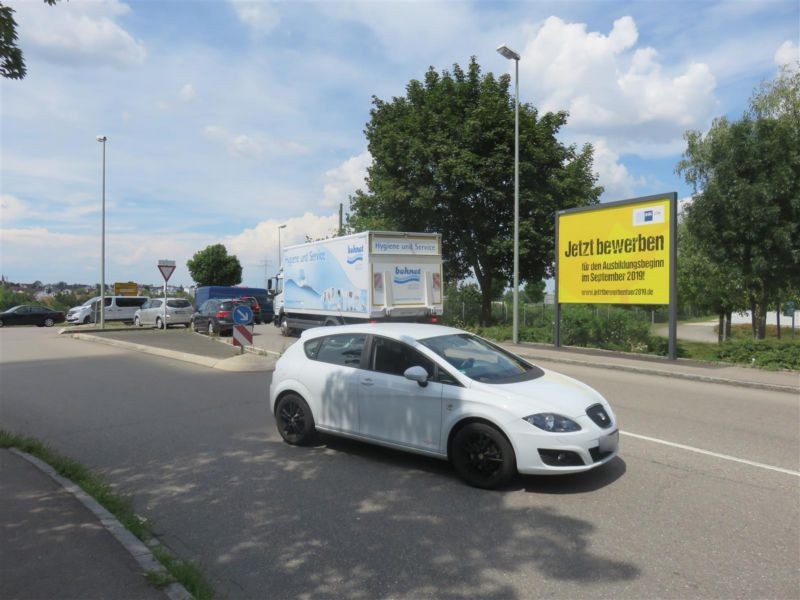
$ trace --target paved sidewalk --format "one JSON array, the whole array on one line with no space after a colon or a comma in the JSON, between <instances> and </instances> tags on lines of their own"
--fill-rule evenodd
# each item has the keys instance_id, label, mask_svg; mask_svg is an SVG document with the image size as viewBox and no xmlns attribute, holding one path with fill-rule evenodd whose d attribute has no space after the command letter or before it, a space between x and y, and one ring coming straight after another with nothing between
<instances>
[{"instance_id":1,"label":"paved sidewalk","mask_svg":"<svg viewBox=\"0 0 800 600\"><path fill-rule=\"evenodd\" d=\"M728 384L763 389L800 393L800 373L788 371L770 371L733 365L680 359L673 361L658 356L638 355L631 355L615 352L582 348L558 348L548 345L522 343L516 345L503 342L502 346L522 356L535 361L547 361L568 364L577 364L602 368L612 368L621 370L694 380Z\"/></svg>"},{"instance_id":2,"label":"paved sidewalk","mask_svg":"<svg viewBox=\"0 0 800 600\"><path fill-rule=\"evenodd\" d=\"M41 599L104 598L148 599L164 600L167 596L147 581L143 570L130 553L111 534L95 515L53 479L27 460L6 449L0 449L0 554L0 598Z\"/></svg>"}]
</instances>

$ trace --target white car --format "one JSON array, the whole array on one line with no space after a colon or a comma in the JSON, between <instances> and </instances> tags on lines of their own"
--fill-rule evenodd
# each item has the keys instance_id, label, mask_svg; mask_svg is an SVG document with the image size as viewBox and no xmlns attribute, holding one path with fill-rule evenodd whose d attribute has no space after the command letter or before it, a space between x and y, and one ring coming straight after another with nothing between
<instances>
[{"instance_id":1,"label":"white car","mask_svg":"<svg viewBox=\"0 0 800 600\"><path fill-rule=\"evenodd\" d=\"M93 303L100 300L100 296L88 299L83 305L70 308L66 316L66 322L72 324L87 324L92 322L92 307Z\"/></svg>"},{"instance_id":2,"label":"white car","mask_svg":"<svg viewBox=\"0 0 800 600\"><path fill-rule=\"evenodd\" d=\"M154 326L159 329L167 328L174 325L183 325L189 328L193 312L193 306L189 300L182 298L167 298L166 303L166 313L164 307L164 298L151 298L134 314L134 325L138 327L147 326Z\"/></svg>"},{"instance_id":3,"label":"white car","mask_svg":"<svg viewBox=\"0 0 800 600\"><path fill-rule=\"evenodd\" d=\"M316 430L448 460L467 483L484 489L506 485L516 474L563 474L590 470L611 461L618 453L618 422L607 401L594 389L574 379L538 367L481 338L458 329L434 325L383 323L310 329L278 359L270 388L270 407L281 435L288 444L310 443Z\"/></svg>"}]
</instances>

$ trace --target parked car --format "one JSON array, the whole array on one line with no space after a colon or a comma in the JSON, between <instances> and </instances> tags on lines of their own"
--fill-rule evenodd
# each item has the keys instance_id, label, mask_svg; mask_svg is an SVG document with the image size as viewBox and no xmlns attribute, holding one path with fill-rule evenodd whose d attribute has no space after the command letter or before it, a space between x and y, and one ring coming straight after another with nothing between
<instances>
[{"instance_id":1,"label":"parked car","mask_svg":"<svg viewBox=\"0 0 800 600\"><path fill-rule=\"evenodd\" d=\"M66 316L66 321L71 324L87 324L92 322L92 307L93 303L100 300L100 296L97 296L88 300L81 305L69 309Z\"/></svg>"},{"instance_id":2,"label":"parked car","mask_svg":"<svg viewBox=\"0 0 800 600\"><path fill-rule=\"evenodd\" d=\"M237 299L209 299L204 302L192 317L192 326L194 331L206 333L210 335L214 334L218 334L222 335L231 333L234 325L232 313L234 307L243 303Z\"/></svg>"},{"instance_id":3,"label":"parked car","mask_svg":"<svg viewBox=\"0 0 800 600\"><path fill-rule=\"evenodd\" d=\"M111 296L105 296L105 304L104 317L105 321L122 321L132 323L136 312L149 298L141 296ZM75 324L85 324L100 321L100 310L99 306L101 298L98 296L77 307L69 310L68 322Z\"/></svg>"},{"instance_id":4,"label":"parked car","mask_svg":"<svg viewBox=\"0 0 800 600\"><path fill-rule=\"evenodd\" d=\"M270 388L270 407L281 435L288 444L307 444L317 430L451 461L456 472L473 487L492 488L507 484L516 474L563 474L591 470L612 460L618 452L618 423L608 402L595 390L572 378L536 366L490 342L459 329L427 324L378 323L310 329L278 359Z\"/></svg>"},{"instance_id":5,"label":"parked car","mask_svg":"<svg viewBox=\"0 0 800 600\"><path fill-rule=\"evenodd\" d=\"M32 325L50 327L57 323L61 323L65 321L65 316L63 312L57 311L44 306L34 305L19 305L0 313L0 327L14 325Z\"/></svg>"},{"instance_id":6,"label":"parked car","mask_svg":"<svg viewBox=\"0 0 800 600\"><path fill-rule=\"evenodd\" d=\"M175 325L182 325L189 328L192 319L193 309L191 302L184 298L167 298L166 303L166 316L165 314L163 298L150 298L142 307L137 310L134 316L134 324L138 327L149 325L154 325L156 328L161 329Z\"/></svg>"},{"instance_id":7,"label":"parked car","mask_svg":"<svg viewBox=\"0 0 800 600\"><path fill-rule=\"evenodd\" d=\"M259 303L258 299L252 296L244 296L237 299L248 304L253 312L253 319L255 324L262 324L262 309Z\"/></svg>"}]
</instances>

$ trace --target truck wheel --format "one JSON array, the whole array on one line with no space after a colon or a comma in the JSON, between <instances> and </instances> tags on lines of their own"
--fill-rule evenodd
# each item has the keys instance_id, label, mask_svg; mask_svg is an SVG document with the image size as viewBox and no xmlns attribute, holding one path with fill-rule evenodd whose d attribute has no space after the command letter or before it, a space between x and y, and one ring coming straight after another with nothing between
<instances>
[{"instance_id":1,"label":"truck wheel","mask_svg":"<svg viewBox=\"0 0 800 600\"><path fill-rule=\"evenodd\" d=\"M280 327L281 335L285 337L289 337L291 333L291 329L289 327L288 320L286 316L281 317Z\"/></svg>"}]
</instances>

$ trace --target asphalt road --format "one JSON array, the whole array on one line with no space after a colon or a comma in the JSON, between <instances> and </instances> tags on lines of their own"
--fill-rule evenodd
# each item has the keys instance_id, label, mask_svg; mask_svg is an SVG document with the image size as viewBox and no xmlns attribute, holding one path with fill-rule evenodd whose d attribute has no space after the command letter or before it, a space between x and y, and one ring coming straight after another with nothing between
<instances>
[{"instance_id":1,"label":"asphalt road","mask_svg":"<svg viewBox=\"0 0 800 600\"><path fill-rule=\"evenodd\" d=\"M601 469L574 477L523 477L505 491L487 492L464 486L446 463L328 437L312 448L294 448L281 443L266 405L269 373L226 373L55 335L53 330L20 328L0 330L0 426L44 438L60 451L104 473L117 488L133 495L134 504L178 554L201 562L221 596L233 598L529 598L533 597L796 598L800 589L800 402L796 395L564 365L551 366L592 384L612 402L624 430L620 458Z\"/></svg>"}]
</instances>

